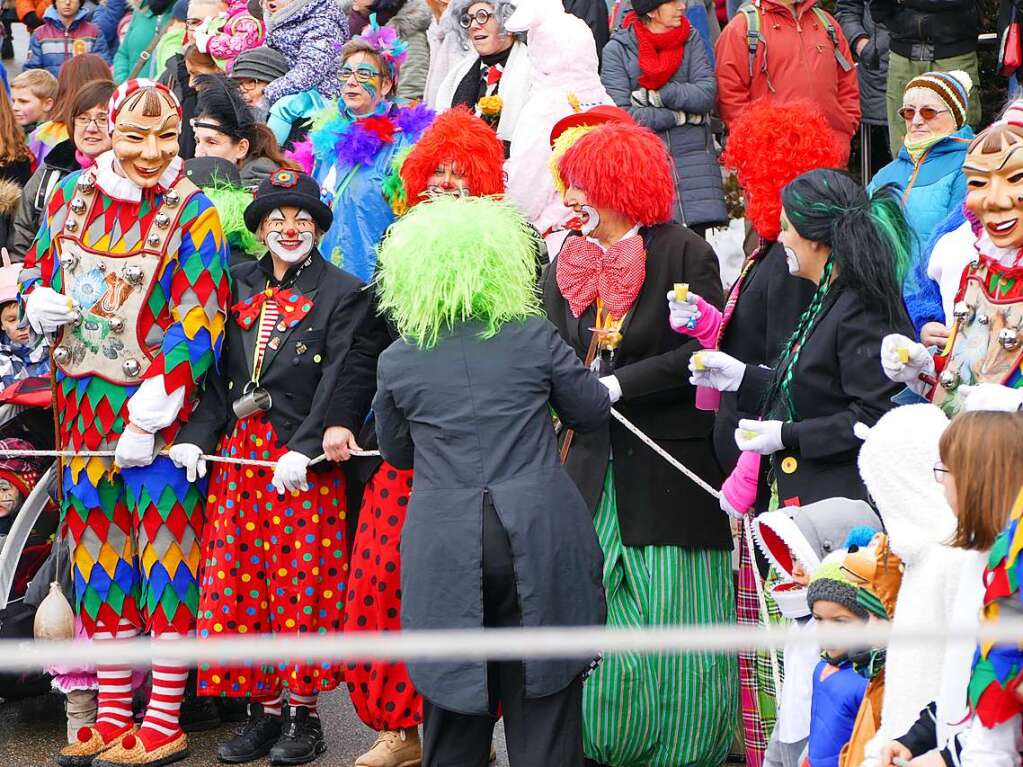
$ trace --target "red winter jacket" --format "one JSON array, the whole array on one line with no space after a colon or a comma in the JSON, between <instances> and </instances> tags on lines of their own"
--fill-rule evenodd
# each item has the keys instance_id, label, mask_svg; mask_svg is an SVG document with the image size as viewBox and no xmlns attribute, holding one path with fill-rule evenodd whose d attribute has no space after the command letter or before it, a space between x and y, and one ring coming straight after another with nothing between
<instances>
[{"instance_id":1,"label":"red winter jacket","mask_svg":"<svg viewBox=\"0 0 1023 767\"><path fill-rule=\"evenodd\" d=\"M738 12L723 30L716 44L716 67L719 112L727 126L752 102L762 97L781 100L808 99L817 104L844 145L847 156L850 141L858 127L861 114L858 83L855 68L844 71L835 57L835 49L828 32L812 9L817 0L803 0L791 8L775 0L759 0L760 32L767 42L757 45L751 81L746 15ZM847 62L854 61L849 46L839 24L830 16L837 37L839 51Z\"/></svg>"}]
</instances>

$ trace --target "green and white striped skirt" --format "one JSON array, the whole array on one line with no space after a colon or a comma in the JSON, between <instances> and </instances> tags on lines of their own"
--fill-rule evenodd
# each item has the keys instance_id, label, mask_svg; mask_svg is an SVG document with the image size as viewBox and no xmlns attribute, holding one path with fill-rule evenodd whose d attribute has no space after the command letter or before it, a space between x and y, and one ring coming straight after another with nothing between
<instances>
[{"instance_id":1,"label":"green and white striped skirt","mask_svg":"<svg viewBox=\"0 0 1023 767\"><path fill-rule=\"evenodd\" d=\"M584 748L587 758L611 767L718 767L724 762L735 733L738 714L738 671L736 657L705 653L678 655L647 655L625 653L605 656L594 674L585 681L583 701ZM729 551L708 551L669 546L627 547L622 542L618 521L612 465L609 466L594 522L605 559L603 577L607 600L609 626L625 628L735 622L734 589Z\"/></svg>"}]
</instances>

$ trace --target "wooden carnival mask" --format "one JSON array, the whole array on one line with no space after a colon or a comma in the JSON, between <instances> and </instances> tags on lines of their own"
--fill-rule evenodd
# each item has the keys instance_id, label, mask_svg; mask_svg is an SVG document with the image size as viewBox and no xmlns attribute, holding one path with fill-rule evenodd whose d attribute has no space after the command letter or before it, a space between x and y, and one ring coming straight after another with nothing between
<instances>
[{"instance_id":1,"label":"wooden carnival mask","mask_svg":"<svg viewBox=\"0 0 1023 767\"><path fill-rule=\"evenodd\" d=\"M117 110L112 126L112 149L125 176L140 187L145 188L155 187L164 172L179 152L178 140L181 128L181 116L177 105L170 94L154 86L145 86L127 96Z\"/></svg>"},{"instance_id":2,"label":"wooden carnival mask","mask_svg":"<svg viewBox=\"0 0 1023 767\"><path fill-rule=\"evenodd\" d=\"M980 134L970 146L963 168L967 181L966 207L977 217L993 244L999 248L1016 249L1023 247L1023 127L1005 123L996 123Z\"/></svg>"}]
</instances>

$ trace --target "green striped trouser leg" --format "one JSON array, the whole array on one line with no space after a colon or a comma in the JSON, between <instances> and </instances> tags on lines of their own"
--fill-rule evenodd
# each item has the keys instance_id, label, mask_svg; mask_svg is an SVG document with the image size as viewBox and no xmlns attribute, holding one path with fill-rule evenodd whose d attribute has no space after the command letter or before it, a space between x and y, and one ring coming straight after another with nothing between
<instances>
[{"instance_id":1,"label":"green striped trouser leg","mask_svg":"<svg viewBox=\"0 0 1023 767\"><path fill-rule=\"evenodd\" d=\"M680 767L684 765L717 767L723 763L731 743L738 714L738 671L735 657L703 653L649 656L626 653L606 656L596 671L585 683L583 700L584 744L587 757L614 767ZM625 547L621 541L612 471L609 467L594 523L604 554L604 585L607 596L609 626L627 628L683 624L734 623L734 595L729 552L686 549L674 546Z\"/></svg>"}]
</instances>

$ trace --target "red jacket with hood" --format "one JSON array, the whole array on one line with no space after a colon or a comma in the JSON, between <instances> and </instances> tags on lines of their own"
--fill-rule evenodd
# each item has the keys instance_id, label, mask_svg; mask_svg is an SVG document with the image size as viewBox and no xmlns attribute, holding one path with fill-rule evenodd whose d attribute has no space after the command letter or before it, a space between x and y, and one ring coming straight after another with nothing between
<instances>
[{"instance_id":1,"label":"red jacket with hood","mask_svg":"<svg viewBox=\"0 0 1023 767\"><path fill-rule=\"evenodd\" d=\"M861 114L856 69L843 70L835 56L835 47L827 30L812 10L817 0L803 0L790 7L776 0L759 0L760 33L766 41L757 46L751 79L746 15L738 12L721 33L716 45L716 67L719 112L727 126L752 102L763 97L781 100L808 99L820 108L843 145L848 160L849 143L859 124ZM839 51L847 62L854 61L847 41L838 22L828 15L834 28Z\"/></svg>"}]
</instances>

